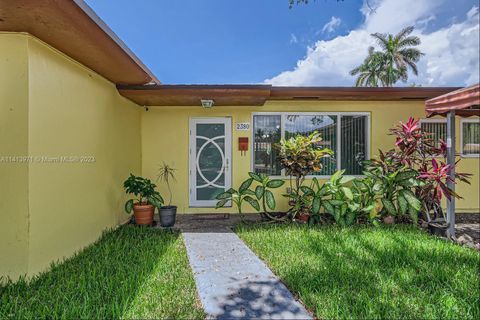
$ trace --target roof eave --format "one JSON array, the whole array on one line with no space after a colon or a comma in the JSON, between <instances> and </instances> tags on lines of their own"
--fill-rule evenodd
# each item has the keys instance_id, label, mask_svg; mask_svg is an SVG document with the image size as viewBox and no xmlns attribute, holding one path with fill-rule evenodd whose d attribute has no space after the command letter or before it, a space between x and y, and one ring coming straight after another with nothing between
<instances>
[{"instance_id":1,"label":"roof eave","mask_svg":"<svg viewBox=\"0 0 480 320\"><path fill-rule=\"evenodd\" d=\"M262 84L258 85L153 85L143 86L117 85L120 94L140 105L151 106L193 106L200 105L200 99L216 99L215 105L233 106L238 105L262 105L268 100L377 100L381 101L404 100L417 100L422 101L458 89L458 87L437 87L393 88L369 88L347 87L281 87Z\"/></svg>"}]
</instances>

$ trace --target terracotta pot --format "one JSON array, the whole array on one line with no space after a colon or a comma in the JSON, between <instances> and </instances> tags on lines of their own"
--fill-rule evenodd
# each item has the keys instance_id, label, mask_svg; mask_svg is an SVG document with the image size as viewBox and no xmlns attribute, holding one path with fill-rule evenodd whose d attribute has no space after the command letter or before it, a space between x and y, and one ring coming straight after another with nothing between
<instances>
[{"instance_id":1,"label":"terracotta pot","mask_svg":"<svg viewBox=\"0 0 480 320\"><path fill-rule=\"evenodd\" d=\"M384 224L394 224L395 222L395 217L390 215L386 216L383 219Z\"/></svg>"},{"instance_id":2,"label":"terracotta pot","mask_svg":"<svg viewBox=\"0 0 480 320\"><path fill-rule=\"evenodd\" d=\"M134 212L135 222L138 225L151 225L153 221L154 211L155 207L153 205L147 204L146 205L140 204L134 204L133 208Z\"/></svg>"},{"instance_id":3,"label":"terracotta pot","mask_svg":"<svg viewBox=\"0 0 480 320\"><path fill-rule=\"evenodd\" d=\"M299 214L297 218L297 220L304 222L308 222L308 221L310 217L308 214Z\"/></svg>"}]
</instances>

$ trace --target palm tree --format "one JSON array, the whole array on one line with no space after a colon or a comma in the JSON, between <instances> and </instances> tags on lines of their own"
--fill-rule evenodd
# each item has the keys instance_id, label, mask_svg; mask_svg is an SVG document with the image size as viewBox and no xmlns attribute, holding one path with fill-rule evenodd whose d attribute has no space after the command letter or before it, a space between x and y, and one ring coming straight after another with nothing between
<instances>
[{"instance_id":1,"label":"palm tree","mask_svg":"<svg viewBox=\"0 0 480 320\"><path fill-rule=\"evenodd\" d=\"M417 76L418 72L416 64L423 54L417 49L411 47L420 45L420 39L415 36L409 36L415 27L411 26L403 29L396 35L375 33L370 36L376 38L378 43L382 50L376 52L373 47L369 47L369 53L363 64L351 71L350 75L358 75L356 82L356 86L361 86L378 87L379 83L383 86L392 86L399 80L406 82L408 78L408 68Z\"/></svg>"},{"instance_id":2,"label":"palm tree","mask_svg":"<svg viewBox=\"0 0 480 320\"><path fill-rule=\"evenodd\" d=\"M420 45L421 41L419 37L409 35L414 31L414 26L409 26L400 31L399 33L394 36L390 34L373 33L371 36L375 38L382 51L385 61L385 81L387 86L391 86L399 80L406 82L408 78L408 68L416 75L418 75L417 63L423 54L417 49L412 47Z\"/></svg>"},{"instance_id":3,"label":"palm tree","mask_svg":"<svg viewBox=\"0 0 480 320\"><path fill-rule=\"evenodd\" d=\"M373 47L370 47L368 56L364 60L363 64L350 71L350 74L353 76L358 75L355 86L360 87L379 87L379 81L382 86L386 85L384 81L384 61L383 56L381 52L375 52Z\"/></svg>"}]
</instances>

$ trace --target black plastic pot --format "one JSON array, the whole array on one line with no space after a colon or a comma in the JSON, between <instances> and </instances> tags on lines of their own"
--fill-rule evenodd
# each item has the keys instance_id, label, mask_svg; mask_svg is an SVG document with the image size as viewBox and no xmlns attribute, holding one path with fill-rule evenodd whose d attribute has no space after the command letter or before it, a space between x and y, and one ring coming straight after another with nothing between
<instances>
[{"instance_id":1,"label":"black plastic pot","mask_svg":"<svg viewBox=\"0 0 480 320\"><path fill-rule=\"evenodd\" d=\"M175 223L177 207L175 206L162 206L159 211L160 223L162 227L173 227Z\"/></svg>"},{"instance_id":2,"label":"black plastic pot","mask_svg":"<svg viewBox=\"0 0 480 320\"><path fill-rule=\"evenodd\" d=\"M428 223L428 229L431 234L442 237L447 237L447 232L448 226L445 222L435 221L436 222L431 221L433 222Z\"/></svg>"}]
</instances>

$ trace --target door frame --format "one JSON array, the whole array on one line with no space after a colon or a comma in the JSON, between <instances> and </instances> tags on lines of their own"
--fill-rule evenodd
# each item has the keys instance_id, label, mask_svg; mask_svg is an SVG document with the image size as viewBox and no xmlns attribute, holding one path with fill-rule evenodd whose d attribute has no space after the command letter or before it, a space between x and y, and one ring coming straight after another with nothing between
<instances>
[{"instance_id":1,"label":"door frame","mask_svg":"<svg viewBox=\"0 0 480 320\"><path fill-rule=\"evenodd\" d=\"M225 171L225 190L231 189L232 173L231 165L232 163L232 132L231 125L232 121L231 117L194 117L189 119L189 207L211 207L215 208L217 200L196 200L196 175L197 171L196 144L196 124L224 124L225 128L224 145L224 156L225 160L223 164Z\"/></svg>"}]
</instances>

